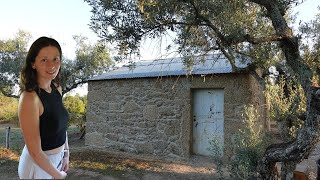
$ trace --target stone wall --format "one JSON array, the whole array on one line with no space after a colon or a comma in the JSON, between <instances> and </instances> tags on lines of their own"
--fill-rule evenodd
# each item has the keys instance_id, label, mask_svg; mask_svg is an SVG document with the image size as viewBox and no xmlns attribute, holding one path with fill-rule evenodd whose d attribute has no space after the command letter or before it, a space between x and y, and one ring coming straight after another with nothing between
<instances>
[{"instance_id":1,"label":"stone wall","mask_svg":"<svg viewBox=\"0 0 320 180\"><path fill-rule=\"evenodd\" d=\"M225 97L225 131L225 144L231 141L233 133L239 128L239 124L242 120L243 107L247 104L257 102L257 93L255 87L249 83L255 83L249 74L226 74L224 75L208 75L205 77L196 76L190 77L178 77L176 76L170 77L126 79L99 81L89 81L88 92L87 123L86 145L104 147L111 151L118 152L125 152L137 155L148 155L172 159L179 158L188 158L192 153L192 92L194 89L215 88L224 89Z\"/></svg>"}]
</instances>

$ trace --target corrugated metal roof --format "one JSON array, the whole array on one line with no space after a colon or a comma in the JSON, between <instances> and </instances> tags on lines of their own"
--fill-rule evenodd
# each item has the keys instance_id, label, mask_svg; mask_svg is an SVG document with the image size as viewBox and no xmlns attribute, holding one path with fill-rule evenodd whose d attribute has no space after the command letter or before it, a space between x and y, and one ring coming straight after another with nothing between
<instances>
[{"instance_id":1,"label":"corrugated metal roof","mask_svg":"<svg viewBox=\"0 0 320 180\"><path fill-rule=\"evenodd\" d=\"M139 61L130 66L125 66L115 70L110 71L101 75L89 79L89 81L99 80L116 79L138 78L153 77L171 76L186 75L198 75L215 74L232 73L231 63L228 60L217 55L212 55L207 57L205 61L199 59L195 59L192 66L188 68L184 63L182 58L175 58L161 59L150 61ZM246 67L249 63L243 63L236 59L236 65L241 68Z\"/></svg>"}]
</instances>

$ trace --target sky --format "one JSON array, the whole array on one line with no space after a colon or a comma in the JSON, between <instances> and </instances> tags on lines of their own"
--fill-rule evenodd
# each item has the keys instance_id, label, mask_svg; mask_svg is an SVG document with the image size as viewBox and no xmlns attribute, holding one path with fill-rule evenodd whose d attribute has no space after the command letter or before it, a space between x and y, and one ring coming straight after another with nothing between
<instances>
[{"instance_id":1,"label":"sky","mask_svg":"<svg viewBox=\"0 0 320 180\"><path fill-rule=\"evenodd\" d=\"M56 39L61 45L67 57L71 57L74 56L74 51L75 43L72 38L73 35L83 35L88 37L94 43L98 38L94 32L90 29L88 25L90 21L91 13L91 7L82 0L0 0L0 14L1 20L0 27L0 38L3 39L14 36L18 31L19 29L27 31L31 33L34 39L32 41L41 36L50 36Z\"/></svg>"},{"instance_id":2,"label":"sky","mask_svg":"<svg viewBox=\"0 0 320 180\"><path fill-rule=\"evenodd\" d=\"M19 30L30 32L33 38L30 43L31 43L40 36L47 36L55 38L61 45L63 50L64 55L68 58L73 59L75 55L74 53L75 49L75 43L72 37L74 35L82 35L88 37L89 41L93 43L97 41L98 39L97 35L89 28L90 18L92 14L91 12L91 8L87 3L82 0L0 0L0 39L3 40L14 37ZM320 6L320 0L305 0L305 2L294 9L294 12L298 12L297 21L307 22L313 18L316 13L319 13L317 7ZM156 59L162 51L156 48L158 44L153 43L154 41L147 40L141 48L141 59L145 60Z\"/></svg>"},{"instance_id":3,"label":"sky","mask_svg":"<svg viewBox=\"0 0 320 180\"><path fill-rule=\"evenodd\" d=\"M89 28L90 18L92 13L90 12L91 8L87 3L82 0L0 0L0 15L1 19L0 28L0 39L13 38L19 29L27 31L31 33L34 39L32 39L30 43L37 38L41 36L50 36L56 39L61 45L65 56L69 58L74 58L75 43L72 38L73 35L82 35L88 37L90 42L94 42L98 40L97 35ZM298 18L297 22L301 21L310 21L318 11L316 7L320 5L320 0L306 0L303 4L296 8L294 12L299 12ZM150 42L148 43L143 43L141 59L154 59L156 54L160 54Z\"/></svg>"}]
</instances>

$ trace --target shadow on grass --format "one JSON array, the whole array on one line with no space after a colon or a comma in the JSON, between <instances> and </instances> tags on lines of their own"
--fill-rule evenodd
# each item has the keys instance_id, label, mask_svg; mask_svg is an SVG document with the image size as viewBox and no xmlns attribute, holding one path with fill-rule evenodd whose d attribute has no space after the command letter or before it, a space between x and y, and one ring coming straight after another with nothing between
<instances>
[{"instance_id":1,"label":"shadow on grass","mask_svg":"<svg viewBox=\"0 0 320 180\"><path fill-rule=\"evenodd\" d=\"M213 172L212 167L208 167L202 166L197 169L191 165L164 162L160 161L153 161L130 158L124 158L120 155L116 155L100 151L85 147L85 143L84 139L79 139L80 135L78 127L69 127L68 131L68 135L71 152L70 161L70 170L68 173L67 179L75 180L94 179L124 180L131 179L129 180L143 179L160 180L169 179L182 180L204 179L202 180L211 179L216 179ZM18 179L17 167L19 159L24 143L23 137L20 128L11 128L10 141L10 149L5 149L5 136L6 132L5 127L0 127L0 179Z\"/></svg>"},{"instance_id":2,"label":"shadow on grass","mask_svg":"<svg viewBox=\"0 0 320 180\"><path fill-rule=\"evenodd\" d=\"M18 164L19 162L19 154L12 150L1 147L0 148L0 179L19 179L17 171Z\"/></svg>"},{"instance_id":3,"label":"shadow on grass","mask_svg":"<svg viewBox=\"0 0 320 180\"><path fill-rule=\"evenodd\" d=\"M151 161L147 160L131 158L130 159L117 156L101 151L88 148L72 153L71 158L71 168L76 169L81 169L82 171L72 174L75 176L82 177L82 175L88 175L87 173L94 171L99 174L92 174L90 178L94 177L98 179L102 177L102 175L111 179L145 179L158 180L162 179L189 180L197 179L201 180L212 179L218 179L217 174L216 176L213 167L208 167L204 165L197 167L193 167L189 164L177 163L171 162L173 163L157 160Z\"/></svg>"}]
</instances>

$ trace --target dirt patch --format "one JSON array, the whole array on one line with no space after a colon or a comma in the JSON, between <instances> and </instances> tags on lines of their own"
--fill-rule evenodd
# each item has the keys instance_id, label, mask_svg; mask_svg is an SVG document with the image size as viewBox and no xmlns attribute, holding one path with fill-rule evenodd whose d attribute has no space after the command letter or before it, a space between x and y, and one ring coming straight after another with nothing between
<instances>
[{"instance_id":1,"label":"dirt patch","mask_svg":"<svg viewBox=\"0 0 320 180\"><path fill-rule=\"evenodd\" d=\"M97 179L108 180L161 180L173 179L178 180L198 180L217 179L218 177L214 168L215 166L212 160L205 157L198 156L194 156L189 159L181 161L172 161L157 159L153 159L149 157L135 156L130 156L129 154L109 152L105 149L85 146L85 139L79 139L80 135L78 129L73 127L69 129L69 141L71 153L70 160L70 170L66 179L77 180ZM0 127L0 179L18 179L17 168L20 154L24 144L22 139L21 130L18 128L13 128L11 132L12 145L14 145L11 150L5 149L2 136L5 136L5 126Z\"/></svg>"},{"instance_id":2,"label":"dirt patch","mask_svg":"<svg viewBox=\"0 0 320 180\"><path fill-rule=\"evenodd\" d=\"M192 180L197 179L202 180L218 178L213 161L213 160L206 157L198 156L192 156L190 159L182 161L172 161L156 159L144 156L134 156L124 153L114 153L106 151L106 149L94 147L89 147L84 145L84 140L79 140L73 141L76 137L71 137L70 145L71 151L71 167L73 167L69 173L68 178L72 179L74 177L84 177L88 178L89 174L92 178L103 179L141 179L145 180L150 179L154 180L171 179Z\"/></svg>"},{"instance_id":3,"label":"dirt patch","mask_svg":"<svg viewBox=\"0 0 320 180\"><path fill-rule=\"evenodd\" d=\"M165 161L153 160L148 160L133 158L128 159L126 158L119 158L119 156L113 155L100 151L94 150L90 150L90 148L85 149L78 152L73 153L71 160L75 171L70 173L76 172L75 173L84 175L88 175L88 171L95 171L94 176L101 175L111 176L115 178L124 179L213 179L215 172L213 165L203 164L201 166L198 159L196 163L192 164L191 162L185 163L169 162ZM77 169L81 169L81 171L77 171Z\"/></svg>"}]
</instances>

